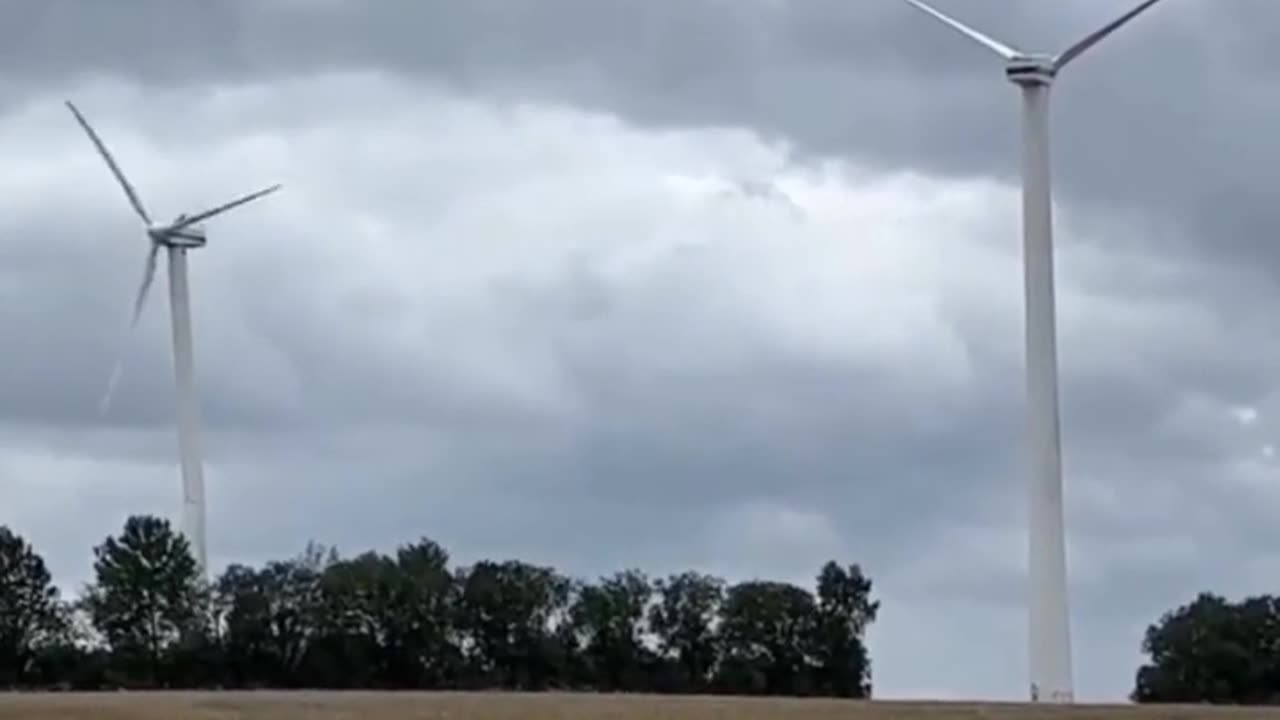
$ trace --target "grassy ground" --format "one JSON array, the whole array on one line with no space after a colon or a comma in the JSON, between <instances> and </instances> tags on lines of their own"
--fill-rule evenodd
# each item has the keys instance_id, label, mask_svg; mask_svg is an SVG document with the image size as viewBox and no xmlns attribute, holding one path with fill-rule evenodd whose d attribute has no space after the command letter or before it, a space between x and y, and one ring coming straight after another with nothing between
<instances>
[{"instance_id":1,"label":"grassy ground","mask_svg":"<svg viewBox=\"0 0 1280 720\"><path fill-rule=\"evenodd\" d=\"M1200 708L1196 707L1077 706L1068 708L1026 705L904 702L851 702L816 700L725 699L721 698L547 694L532 695L492 693L244 692L158 693L114 693L0 694L0 720L395 720L730 720L1053 720L1062 719L1119 720L1192 720L1224 718L1280 719L1280 710Z\"/></svg>"}]
</instances>

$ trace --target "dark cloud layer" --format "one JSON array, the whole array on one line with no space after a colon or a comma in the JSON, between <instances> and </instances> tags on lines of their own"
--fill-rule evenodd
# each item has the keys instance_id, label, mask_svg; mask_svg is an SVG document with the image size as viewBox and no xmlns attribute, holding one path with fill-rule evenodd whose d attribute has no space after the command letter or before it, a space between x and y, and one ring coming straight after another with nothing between
<instances>
[{"instance_id":1,"label":"dark cloud layer","mask_svg":"<svg viewBox=\"0 0 1280 720\"><path fill-rule=\"evenodd\" d=\"M574 0L510 3L391 0L371 5L348 2L137 0L122 6L60 0L37 4L9 0L0 48L17 96L86 75L116 74L166 86L245 81L330 69L380 68L443 81L470 92L557 98L620 113L636 121L664 126L741 125L784 138L803 153L844 154L947 173L1011 175L1015 170L1016 100L995 59L899 2L661 0L644 4ZM1078 61L1059 82L1055 145L1059 183L1074 197L1104 206L1176 216L1214 239L1213 254L1268 252L1266 179L1271 160L1261 141L1278 104L1260 89L1280 63L1266 53L1266 29L1276 23L1272 6L1258 0L1210 6L1202 0L1168 0ZM1012 44L1049 51L1060 49L1128 5L1120 0L1027 8L942 0L939 5Z\"/></svg>"}]
</instances>

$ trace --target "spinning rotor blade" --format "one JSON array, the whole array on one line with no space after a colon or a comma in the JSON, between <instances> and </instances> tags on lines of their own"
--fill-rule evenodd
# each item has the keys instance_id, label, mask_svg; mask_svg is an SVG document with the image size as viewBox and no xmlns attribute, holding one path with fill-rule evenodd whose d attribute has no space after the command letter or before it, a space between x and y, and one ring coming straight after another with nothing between
<instances>
[{"instance_id":1,"label":"spinning rotor blade","mask_svg":"<svg viewBox=\"0 0 1280 720\"><path fill-rule=\"evenodd\" d=\"M1006 60L1011 60L1021 54L1019 51L992 38L931 7L920 0L903 0L907 3L999 55Z\"/></svg>"},{"instance_id":2,"label":"spinning rotor blade","mask_svg":"<svg viewBox=\"0 0 1280 720\"><path fill-rule=\"evenodd\" d=\"M1053 60L1053 70L1060 70L1068 63L1080 56L1080 54L1097 44L1101 40L1117 30L1126 23L1142 14L1143 11L1161 1L1159 0L1144 0L1131 10L1090 33L1078 42L1060 53Z\"/></svg>"},{"instance_id":3,"label":"spinning rotor blade","mask_svg":"<svg viewBox=\"0 0 1280 720\"><path fill-rule=\"evenodd\" d=\"M283 185L277 184L249 194L225 204L184 219L168 228L171 231L177 231L196 223L206 220L224 212L272 193L280 189Z\"/></svg>"},{"instance_id":4,"label":"spinning rotor blade","mask_svg":"<svg viewBox=\"0 0 1280 720\"><path fill-rule=\"evenodd\" d=\"M122 373L122 353L118 353L110 375L108 379L107 386L103 396L100 401L99 406L99 416L105 416L109 409L114 392Z\"/></svg>"},{"instance_id":5,"label":"spinning rotor blade","mask_svg":"<svg viewBox=\"0 0 1280 720\"><path fill-rule=\"evenodd\" d=\"M126 337L131 333L136 326L155 277L157 266L157 256L161 245L153 242L145 261L143 278L136 296L131 320ZM123 367L123 338L103 396L100 402L99 411L100 415L105 415L109 408L112 397L121 375Z\"/></svg>"},{"instance_id":6,"label":"spinning rotor blade","mask_svg":"<svg viewBox=\"0 0 1280 720\"><path fill-rule=\"evenodd\" d=\"M131 330L135 327L139 319L151 286L153 283L157 268L157 256L161 246L157 243L152 242L150 250L146 258L144 269L144 276L135 299L134 310L130 325Z\"/></svg>"},{"instance_id":7,"label":"spinning rotor blade","mask_svg":"<svg viewBox=\"0 0 1280 720\"><path fill-rule=\"evenodd\" d=\"M67 106L96 147L127 196L135 211L147 225L151 225L151 220L134 189L128 181L112 156L97 134L73 103L66 101Z\"/></svg>"}]
</instances>

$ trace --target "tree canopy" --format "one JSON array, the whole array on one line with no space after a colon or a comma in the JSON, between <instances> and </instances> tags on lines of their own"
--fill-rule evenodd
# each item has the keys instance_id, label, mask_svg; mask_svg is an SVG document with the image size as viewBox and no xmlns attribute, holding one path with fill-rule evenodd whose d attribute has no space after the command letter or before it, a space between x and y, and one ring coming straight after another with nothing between
<instances>
[{"instance_id":1,"label":"tree canopy","mask_svg":"<svg viewBox=\"0 0 1280 720\"><path fill-rule=\"evenodd\" d=\"M1202 702L1230 704L1274 704L1280 700L1280 598L1268 595L1250 597L1235 603L1215 594L1202 593L1191 602L1165 614L1147 629L1143 641L1143 651L1151 660L1137 670L1133 699L1139 702Z\"/></svg>"},{"instance_id":2,"label":"tree canopy","mask_svg":"<svg viewBox=\"0 0 1280 720\"><path fill-rule=\"evenodd\" d=\"M27 682L38 653L56 642L64 627L58 591L43 560L25 540L0 525L0 683L11 685Z\"/></svg>"},{"instance_id":3,"label":"tree canopy","mask_svg":"<svg viewBox=\"0 0 1280 720\"><path fill-rule=\"evenodd\" d=\"M313 543L297 556L260 565L232 564L206 586L200 578L189 544L165 519L138 515L94 548L94 578L75 600L63 600L40 556L23 538L0 526L0 672L6 685L96 689L119 687L573 689L605 691L870 696L871 664L862 638L878 612L870 581L857 566L827 562L816 576L813 589L759 579L734 584L695 571L654 578L635 568L588 580L570 577L554 568L515 559L483 560L464 566L451 565L448 551L426 537L384 553L371 551L348 557Z\"/></svg>"},{"instance_id":4,"label":"tree canopy","mask_svg":"<svg viewBox=\"0 0 1280 720\"><path fill-rule=\"evenodd\" d=\"M573 578L552 567L507 557L454 566L448 550L426 536L393 549L343 556L335 549L310 542L298 555L257 565L233 564L205 585L186 539L163 519L136 515L94 548L94 578L73 598L63 598L40 554L22 537L0 525L0 687L77 688L188 688L551 689L635 692L871 697L871 663L864 637L880 611L871 580L856 563L825 562L809 587L759 577L734 583L693 570L655 577L633 567L592 579ZM1143 703L1277 704L1280 700L1280 596L1258 595L1235 601L1207 592L1164 614L1148 627L1140 645L1148 660L1135 672L1132 700Z\"/></svg>"}]
</instances>

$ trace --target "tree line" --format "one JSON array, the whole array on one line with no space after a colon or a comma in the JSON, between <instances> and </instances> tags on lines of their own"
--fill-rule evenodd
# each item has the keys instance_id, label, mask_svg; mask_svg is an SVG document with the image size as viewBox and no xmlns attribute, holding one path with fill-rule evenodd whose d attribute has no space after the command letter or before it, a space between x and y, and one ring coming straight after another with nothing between
<instances>
[{"instance_id":1,"label":"tree line","mask_svg":"<svg viewBox=\"0 0 1280 720\"><path fill-rule=\"evenodd\" d=\"M871 581L856 564L825 563L812 590L784 582L755 580L731 584L711 575L691 571L656 579L631 569L592 581L576 580L548 567L512 559L452 568L447 550L425 537L387 554L370 551L349 558L313 543L295 558L268 562L259 568L234 563L209 583L203 581L186 538L161 518L136 515L94 549L93 579L74 600L63 598L41 556L23 537L0 525L0 687L57 689L198 688L548 689L869 697L872 671L863 636L878 612Z\"/></svg>"},{"instance_id":2,"label":"tree line","mask_svg":"<svg viewBox=\"0 0 1280 720\"><path fill-rule=\"evenodd\" d=\"M447 550L425 537L386 554L371 551L351 557L312 543L295 558L268 562L259 568L235 563L205 584L185 538L160 517L136 516L94 548L93 580L73 599L63 598L40 554L23 537L0 525L0 688L89 689L133 688L554 689L638 692L870 697L871 663L863 638L879 609L870 581L857 564L825 563L810 589L766 579L734 583L693 571L654 579L635 569L588 581L567 577L553 568L511 559L453 567ZM1149 660L1137 670L1131 698L1137 702L1280 704L1280 596L1254 596L1236 602L1206 592L1149 625L1141 645Z\"/></svg>"}]
</instances>

